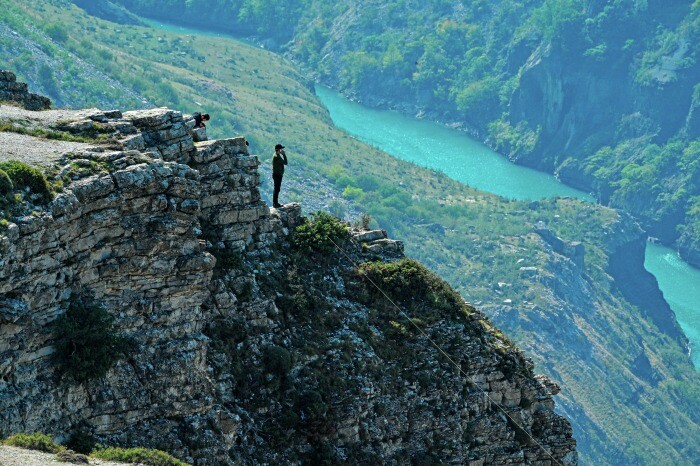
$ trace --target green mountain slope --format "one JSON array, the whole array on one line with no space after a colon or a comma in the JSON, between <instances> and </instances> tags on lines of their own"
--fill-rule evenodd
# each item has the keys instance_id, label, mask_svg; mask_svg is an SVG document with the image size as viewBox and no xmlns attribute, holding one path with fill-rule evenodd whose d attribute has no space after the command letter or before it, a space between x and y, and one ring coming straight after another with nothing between
<instances>
[{"instance_id":1,"label":"green mountain slope","mask_svg":"<svg viewBox=\"0 0 700 466\"><path fill-rule=\"evenodd\" d=\"M700 153L700 1L507 0L466 2L382 0L364 2L304 0L290 2L247 0L215 1L209 9L183 0L154 1L150 0L118 0L122 4L148 15L228 30L236 34L251 34L297 61L322 80L369 104L398 107L408 112L423 112L436 119L460 122L519 163L556 173L568 183L593 192L604 204L624 208L638 217L650 234L669 244L676 243L687 260L700 266L700 165L696 163Z\"/></svg>"},{"instance_id":2,"label":"green mountain slope","mask_svg":"<svg viewBox=\"0 0 700 466\"><path fill-rule=\"evenodd\" d=\"M582 461L588 464L694 464L700 457L698 377L688 359L677 327L664 306L633 306L615 278L629 272L650 280L639 263L643 238L628 220L611 210L567 200L533 203L509 202L455 183L445 176L394 159L336 130L307 83L292 65L272 53L228 39L191 34L182 35L97 20L64 1L38 1L30 7L0 0L0 64L13 70L34 89L70 106L130 107L164 104L190 111L206 110L214 116L209 128L211 137L245 134L266 166L268 150L282 140L290 153L287 200L300 200L308 205L344 210L371 212L377 224L390 230L391 237L406 240L408 255L421 260L452 283L470 302L479 303L536 362L539 369L565 385L560 398L579 438ZM533 230L540 219L565 240L584 242L586 263L577 265L576 258L557 253ZM356 202L349 186L364 193ZM46 79L47 67L55 79Z\"/></svg>"}]
</instances>

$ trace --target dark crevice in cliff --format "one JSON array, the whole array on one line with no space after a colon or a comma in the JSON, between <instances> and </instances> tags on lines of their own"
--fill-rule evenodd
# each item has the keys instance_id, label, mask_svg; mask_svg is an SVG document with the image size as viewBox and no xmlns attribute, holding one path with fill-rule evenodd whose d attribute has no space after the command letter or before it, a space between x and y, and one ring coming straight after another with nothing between
<instances>
[{"instance_id":1,"label":"dark crevice in cliff","mask_svg":"<svg viewBox=\"0 0 700 466\"><path fill-rule=\"evenodd\" d=\"M609 258L608 270L625 299L636 306L646 314L662 332L666 333L684 347L688 346L688 341L677 322L675 315L666 301L655 277L644 268L644 258L646 242L643 237L636 240L622 244L610 253Z\"/></svg>"}]
</instances>

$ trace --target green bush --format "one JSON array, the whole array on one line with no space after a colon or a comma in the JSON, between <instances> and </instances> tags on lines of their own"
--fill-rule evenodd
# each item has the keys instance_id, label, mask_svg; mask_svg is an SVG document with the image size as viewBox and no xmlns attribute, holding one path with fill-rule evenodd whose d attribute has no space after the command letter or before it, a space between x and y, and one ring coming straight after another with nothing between
<instances>
[{"instance_id":1,"label":"green bush","mask_svg":"<svg viewBox=\"0 0 700 466\"><path fill-rule=\"evenodd\" d=\"M88 454L95 448L97 441L88 431L81 429L77 429L72 432L65 446L76 452L84 454Z\"/></svg>"},{"instance_id":2,"label":"green bush","mask_svg":"<svg viewBox=\"0 0 700 466\"><path fill-rule=\"evenodd\" d=\"M395 303L410 311L420 313L421 318L429 322L432 318L439 319L447 314L456 315L463 314L467 309L460 295L443 280L420 263L410 259L404 259L390 263L378 262L367 262L360 265L358 275L362 281L364 290L359 296L369 303L374 303L386 300L384 293Z\"/></svg>"},{"instance_id":3,"label":"green bush","mask_svg":"<svg viewBox=\"0 0 700 466\"><path fill-rule=\"evenodd\" d=\"M45 32L54 40L58 42L65 43L68 39L68 32L65 26L57 23L53 23L48 25L44 27Z\"/></svg>"},{"instance_id":4,"label":"green bush","mask_svg":"<svg viewBox=\"0 0 700 466\"><path fill-rule=\"evenodd\" d=\"M0 195L6 195L10 193L14 188L14 184L9 176L4 170L0 170Z\"/></svg>"},{"instance_id":5,"label":"green bush","mask_svg":"<svg viewBox=\"0 0 700 466\"><path fill-rule=\"evenodd\" d=\"M214 249L210 251L216 259L215 270L217 273L238 269L243 265L243 256L241 252L229 249Z\"/></svg>"},{"instance_id":6,"label":"green bush","mask_svg":"<svg viewBox=\"0 0 700 466\"><path fill-rule=\"evenodd\" d=\"M265 348L263 358L263 362L267 372L282 377L286 376L292 368L292 357L289 351L279 346L270 346Z\"/></svg>"},{"instance_id":7,"label":"green bush","mask_svg":"<svg viewBox=\"0 0 700 466\"><path fill-rule=\"evenodd\" d=\"M362 197L365 193L363 189L358 187L352 186L346 186L342 194L343 197L349 199L355 200Z\"/></svg>"},{"instance_id":8,"label":"green bush","mask_svg":"<svg viewBox=\"0 0 700 466\"><path fill-rule=\"evenodd\" d=\"M59 125L58 130L37 127L33 128L11 123L0 123L0 132L9 132L27 135L38 138L62 141L90 143L97 143L110 142L108 137L109 133L108 129L102 128L94 124L88 129L81 130L79 134L71 134L68 128Z\"/></svg>"},{"instance_id":9,"label":"green bush","mask_svg":"<svg viewBox=\"0 0 700 466\"><path fill-rule=\"evenodd\" d=\"M42 64L39 69L38 74L38 80L42 87L49 95L54 96L59 96L58 83L54 71L51 67L45 64Z\"/></svg>"},{"instance_id":10,"label":"green bush","mask_svg":"<svg viewBox=\"0 0 700 466\"><path fill-rule=\"evenodd\" d=\"M311 220L307 220L295 229L292 239L292 245L298 252L311 254L316 253L322 255L331 254L334 250L336 246L341 246L348 240L350 236L348 227L339 219L323 211L311 214Z\"/></svg>"},{"instance_id":11,"label":"green bush","mask_svg":"<svg viewBox=\"0 0 700 466\"><path fill-rule=\"evenodd\" d=\"M56 453L64 450L64 447L56 443L50 436L39 433L25 434L27 433L19 433L9 437L3 442L5 445L51 453Z\"/></svg>"},{"instance_id":12,"label":"green bush","mask_svg":"<svg viewBox=\"0 0 700 466\"><path fill-rule=\"evenodd\" d=\"M316 391L309 391L302 394L298 403L298 407L304 418L311 421L320 420L326 417L328 410L328 406L324 401L322 395Z\"/></svg>"},{"instance_id":13,"label":"green bush","mask_svg":"<svg viewBox=\"0 0 700 466\"><path fill-rule=\"evenodd\" d=\"M456 95L456 104L459 109L467 113L472 112L477 112L482 108L497 103L500 81L492 76L483 80L469 83L465 88L459 91Z\"/></svg>"},{"instance_id":14,"label":"green bush","mask_svg":"<svg viewBox=\"0 0 700 466\"><path fill-rule=\"evenodd\" d=\"M4 162L0 162L0 170L4 171L9 177L13 184L15 189L20 189L29 188L32 193L40 195L42 200L46 202L51 201L52 195L47 179L44 174L39 170L24 163L14 160Z\"/></svg>"},{"instance_id":15,"label":"green bush","mask_svg":"<svg viewBox=\"0 0 700 466\"><path fill-rule=\"evenodd\" d=\"M98 305L78 300L70 304L66 313L51 324L56 338L54 345L56 350L54 354L54 360L63 372L81 384L88 380L104 376L111 367L126 354L130 345L130 340L115 333L113 326L113 317Z\"/></svg>"},{"instance_id":16,"label":"green bush","mask_svg":"<svg viewBox=\"0 0 700 466\"><path fill-rule=\"evenodd\" d=\"M333 215L341 219L345 217L346 211L346 205L338 199L333 199L328 208L329 212Z\"/></svg>"},{"instance_id":17,"label":"green bush","mask_svg":"<svg viewBox=\"0 0 700 466\"><path fill-rule=\"evenodd\" d=\"M127 449L115 447L109 447L97 450L91 453L92 457L104 460L128 462L133 463L139 463L150 466L188 466L188 464L179 460L168 454L159 450L140 448L131 448Z\"/></svg>"}]
</instances>

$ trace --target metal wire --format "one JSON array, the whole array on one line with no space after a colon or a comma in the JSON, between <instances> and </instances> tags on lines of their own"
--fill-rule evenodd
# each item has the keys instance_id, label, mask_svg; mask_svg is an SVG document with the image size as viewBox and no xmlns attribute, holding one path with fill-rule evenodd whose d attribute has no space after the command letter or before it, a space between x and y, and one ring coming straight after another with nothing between
<instances>
[{"instance_id":1,"label":"metal wire","mask_svg":"<svg viewBox=\"0 0 700 466\"><path fill-rule=\"evenodd\" d=\"M545 452L553 462L560 466L565 466L559 461L553 455L510 415L507 410L493 400L485 390L484 390L476 383L462 370L461 366L454 361L447 352L442 349L431 337L407 315L405 311L392 300L370 277L366 277L371 284L392 304L405 319L445 357L449 360L452 365L465 377L470 384L474 386L494 405L498 407L509 420L523 432L541 449ZM328 238L339 252L357 268L360 266L329 236Z\"/></svg>"}]
</instances>

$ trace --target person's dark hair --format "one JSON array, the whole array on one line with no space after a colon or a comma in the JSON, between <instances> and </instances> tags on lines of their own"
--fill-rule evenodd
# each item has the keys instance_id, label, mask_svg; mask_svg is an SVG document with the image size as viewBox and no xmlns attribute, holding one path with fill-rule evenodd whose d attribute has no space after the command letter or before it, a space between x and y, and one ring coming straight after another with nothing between
<instances>
[{"instance_id":1,"label":"person's dark hair","mask_svg":"<svg viewBox=\"0 0 700 466\"><path fill-rule=\"evenodd\" d=\"M205 121L211 120L210 119L210 115L207 113L206 113L202 115L202 119Z\"/></svg>"}]
</instances>

